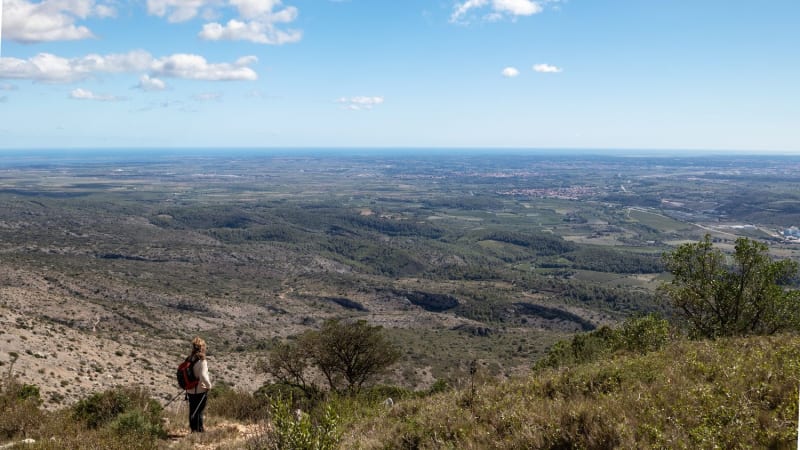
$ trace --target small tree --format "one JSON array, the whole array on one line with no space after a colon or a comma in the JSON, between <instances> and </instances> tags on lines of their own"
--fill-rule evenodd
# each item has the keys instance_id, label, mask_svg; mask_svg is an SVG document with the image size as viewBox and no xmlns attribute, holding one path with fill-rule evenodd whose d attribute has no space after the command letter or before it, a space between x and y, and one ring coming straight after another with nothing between
<instances>
[{"instance_id":1,"label":"small tree","mask_svg":"<svg viewBox=\"0 0 800 450\"><path fill-rule=\"evenodd\" d=\"M301 388L308 393L316 389L310 382L309 370L316 368L325 378L331 390L340 391L357 392L366 383L396 362L400 356L400 352L384 335L381 327L368 325L365 320L349 323L332 320L325 323L320 330L307 332L295 342L276 346L270 354L267 371L281 381Z\"/></svg>"},{"instance_id":2,"label":"small tree","mask_svg":"<svg viewBox=\"0 0 800 450\"><path fill-rule=\"evenodd\" d=\"M737 238L733 255L727 256L712 245L710 238L707 234L702 242L681 245L664 257L667 268L674 276L669 283L662 284L660 290L689 322L691 334L696 337L710 337L751 334L770 334L797 326L800 321L800 298L797 290L787 290L784 286L796 276L798 268L797 263L788 259L775 261L769 257L767 245L745 238Z\"/></svg>"},{"instance_id":3,"label":"small tree","mask_svg":"<svg viewBox=\"0 0 800 450\"><path fill-rule=\"evenodd\" d=\"M279 343L270 352L267 364L263 367L265 371L273 376L282 383L300 388L309 396L313 390L313 385L309 382L307 370L309 366L309 361L311 357L311 349L304 343Z\"/></svg>"},{"instance_id":4,"label":"small tree","mask_svg":"<svg viewBox=\"0 0 800 450\"><path fill-rule=\"evenodd\" d=\"M397 361L401 354L396 348L384 335L381 327L368 325L364 320L350 323L344 323L337 320L332 320L326 322L318 333L312 359L319 369L325 374L332 390L342 390L339 381L342 377L347 384L346 389L352 392L357 392L365 382L382 372Z\"/></svg>"}]
</instances>

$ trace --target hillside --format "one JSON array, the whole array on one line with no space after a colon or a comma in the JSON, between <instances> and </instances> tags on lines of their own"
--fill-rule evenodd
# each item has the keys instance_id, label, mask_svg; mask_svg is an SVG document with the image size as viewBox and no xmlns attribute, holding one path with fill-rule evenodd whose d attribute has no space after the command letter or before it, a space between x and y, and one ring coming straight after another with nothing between
<instances>
[{"instance_id":1,"label":"hillside","mask_svg":"<svg viewBox=\"0 0 800 450\"><path fill-rule=\"evenodd\" d=\"M333 398L304 412L299 420L274 397L271 415L264 398L223 389L210 400L207 434L186 436L185 405L174 404L167 412L166 434L150 430L146 417L126 426L111 413L110 424L94 430L84 427L73 409L41 415L19 406L6 409L7 415L0 420L0 429L26 422L26 435L39 443L29 448L62 448L63 444L77 448L222 448L229 449L312 448L310 442L328 442L319 448L401 449L638 448L794 448L797 439L798 391L797 373L800 368L800 338L796 334L765 337L730 338L713 341L690 341L680 338L660 350L644 354L620 353L588 364L539 371L506 382L487 377L484 367L477 370L473 391L468 381L460 388L437 393L411 392L386 388L352 398ZM140 394L111 393L110 399L125 394L134 401ZM393 406L384 403L387 393L396 397ZM297 446L277 447L277 442L290 442L289 437ZM269 414L273 423L263 421Z\"/></svg>"},{"instance_id":2,"label":"hillside","mask_svg":"<svg viewBox=\"0 0 800 450\"><path fill-rule=\"evenodd\" d=\"M798 375L800 368L800 337L793 335L724 339L717 341L676 341L659 351L643 355L618 355L610 359L575 367L548 370L508 382L481 384L472 396L467 388L422 399L399 402L394 408L364 417L349 425L340 448L456 448L469 449L492 448L502 449L537 448L794 448L797 439Z\"/></svg>"}]
</instances>

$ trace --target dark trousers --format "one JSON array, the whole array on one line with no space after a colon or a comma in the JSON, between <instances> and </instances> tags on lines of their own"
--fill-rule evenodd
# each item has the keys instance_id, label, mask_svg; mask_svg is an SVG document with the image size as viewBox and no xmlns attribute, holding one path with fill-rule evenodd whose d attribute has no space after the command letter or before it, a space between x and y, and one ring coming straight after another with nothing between
<instances>
[{"instance_id":1,"label":"dark trousers","mask_svg":"<svg viewBox=\"0 0 800 450\"><path fill-rule=\"evenodd\" d=\"M203 419L203 414L207 401L207 393L200 393L198 394L188 394L189 404L189 418L190 428L192 432L204 432Z\"/></svg>"}]
</instances>

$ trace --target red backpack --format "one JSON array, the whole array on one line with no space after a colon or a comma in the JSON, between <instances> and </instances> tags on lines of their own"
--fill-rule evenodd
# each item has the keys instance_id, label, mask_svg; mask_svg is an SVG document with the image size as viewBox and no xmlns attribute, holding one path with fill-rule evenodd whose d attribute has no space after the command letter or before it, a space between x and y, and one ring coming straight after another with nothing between
<instances>
[{"instance_id":1,"label":"red backpack","mask_svg":"<svg viewBox=\"0 0 800 450\"><path fill-rule=\"evenodd\" d=\"M195 376L193 368L198 359L192 357L188 357L178 366L177 373L177 379L180 387L185 390L190 390L195 389L199 382L199 379Z\"/></svg>"}]
</instances>

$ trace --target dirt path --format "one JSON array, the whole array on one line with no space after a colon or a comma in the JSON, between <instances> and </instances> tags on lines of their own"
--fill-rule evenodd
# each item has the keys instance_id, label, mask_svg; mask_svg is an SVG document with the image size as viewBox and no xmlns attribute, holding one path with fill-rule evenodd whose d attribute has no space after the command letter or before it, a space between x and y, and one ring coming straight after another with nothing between
<instances>
[{"instance_id":1,"label":"dirt path","mask_svg":"<svg viewBox=\"0 0 800 450\"><path fill-rule=\"evenodd\" d=\"M181 428L169 430L167 439L169 442L168 448L177 449L193 449L210 450L222 448L236 448L243 444L248 440L263 435L267 429L265 424L244 424L227 421L223 421L209 425L204 433L190 433L188 428Z\"/></svg>"}]
</instances>

